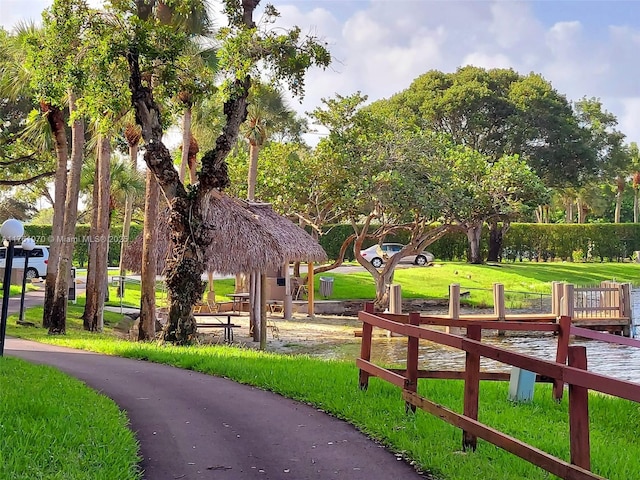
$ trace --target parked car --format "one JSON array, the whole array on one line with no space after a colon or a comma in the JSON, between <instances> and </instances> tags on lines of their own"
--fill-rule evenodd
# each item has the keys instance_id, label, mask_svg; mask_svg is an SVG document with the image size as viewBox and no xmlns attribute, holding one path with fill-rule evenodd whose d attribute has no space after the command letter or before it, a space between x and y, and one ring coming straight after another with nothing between
<instances>
[{"instance_id":1,"label":"parked car","mask_svg":"<svg viewBox=\"0 0 640 480\"><path fill-rule=\"evenodd\" d=\"M42 246L36 245L34 249L30 251L28 265L26 274L28 279L32 279L37 277L44 278L46 277L49 254L48 246ZM13 269L24 269L25 263L25 253L20 245L16 245L14 248L14 256L12 266ZM6 262L6 247L0 247L0 268L4 269Z\"/></svg>"},{"instance_id":2,"label":"parked car","mask_svg":"<svg viewBox=\"0 0 640 480\"><path fill-rule=\"evenodd\" d=\"M364 259L369 261L375 268L379 268L389 258L401 251L401 250L405 245L397 243L383 243L381 246L376 244L360 252ZM422 266L434 261L434 255L425 250L416 255L408 255L402 258L399 262L407 262Z\"/></svg>"}]
</instances>

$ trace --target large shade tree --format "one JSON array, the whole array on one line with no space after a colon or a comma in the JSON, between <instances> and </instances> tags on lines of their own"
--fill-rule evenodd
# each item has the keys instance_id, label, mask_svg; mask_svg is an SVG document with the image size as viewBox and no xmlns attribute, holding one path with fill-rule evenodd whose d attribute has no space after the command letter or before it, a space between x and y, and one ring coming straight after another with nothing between
<instances>
[{"instance_id":1,"label":"large shade tree","mask_svg":"<svg viewBox=\"0 0 640 480\"><path fill-rule=\"evenodd\" d=\"M229 182L224 161L237 139L240 126L246 119L251 76L258 76L258 62L277 80L285 81L294 94L303 94L305 72L312 65L326 66L330 60L329 52L313 38L303 37L299 28L293 28L287 31L262 31L254 21L253 16L259 2L255 0L225 1L224 5L229 25L220 31L220 68L226 78L220 89L224 104L223 111L225 122L214 149L205 153L196 184L187 189L180 180L169 152L161 139L164 131L162 110L154 97L151 78L169 78L172 74L172 64L183 49L189 37L176 21L190 11L195 2L170 2L171 23L159 20L154 16L155 9L166 4L140 0L135 3L112 1L121 22L128 27L122 30L123 36L114 42L114 46L125 54L129 69L129 85L137 122L141 127L145 145L145 162L155 177L170 208L169 221L173 250L167 266L166 279L169 296L169 318L164 331L164 340L181 344L189 343L195 332L195 321L191 313L192 307L202 296L204 287L201 277L205 270L203 252L210 245L215 234L207 225L203 217L212 190L225 188ZM275 18L279 13L269 4L265 9L266 18ZM162 67L157 63L163 59Z\"/></svg>"}]
</instances>

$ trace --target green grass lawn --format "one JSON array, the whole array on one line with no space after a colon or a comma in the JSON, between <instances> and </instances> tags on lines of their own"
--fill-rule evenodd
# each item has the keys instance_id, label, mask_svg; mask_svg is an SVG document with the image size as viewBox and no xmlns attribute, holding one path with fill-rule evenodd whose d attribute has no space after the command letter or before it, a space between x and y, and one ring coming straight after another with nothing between
<instances>
[{"instance_id":1,"label":"green grass lawn","mask_svg":"<svg viewBox=\"0 0 640 480\"><path fill-rule=\"evenodd\" d=\"M33 365L15 358L1 357L0 365L0 478L13 480L58 479L88 480L101 479L135 480L142 477L137 465L138 445L133 433L129 430L126 415L120 411L113 401L88 388L81 382L65 375L50 367Z\"/></svg>"}]
</instances>

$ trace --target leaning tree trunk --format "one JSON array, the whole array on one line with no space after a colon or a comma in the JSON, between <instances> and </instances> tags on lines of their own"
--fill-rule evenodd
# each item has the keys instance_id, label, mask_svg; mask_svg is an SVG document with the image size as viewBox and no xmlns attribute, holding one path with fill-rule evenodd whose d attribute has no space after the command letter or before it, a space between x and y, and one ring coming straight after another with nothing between
<instances>
[{"instance_id":1,"label":"leaning tree trunk","mask_svg":"<svg viewBox=\"0 0 640 480\"><path fill-rule=\"evenodd\" d=\"M141 306L139 322L138 340L142 341L155 339L156 309L155 297L157 268L157 230L156 225L159 209L159 186L152 172L148 170L146 176L146 189L143 236L141 283Z\"/></svg>"},{"instance_id":2,"label":"leaning tree trunk","mask_svg":"<svg viewBox=\"0 0 640 480\"><path fill-rule=\"evenodd\" d=\"M64 221L64 209L67 184L68 142L65 129L64 113L57 107L42 102L40 110L45 114L53 135L57 159L57 164L55 177L54 210L50 243L50 253L45 284L45 296L43 312L43 328L50 328L53 303L55 295L55 287L60 251L60 243Z\"/></svg>"},{"instance_id":3,"label":"leaning tree trunk","mask_svg":"<svg viewBox=\"0 0 640 480\"><path fill-rule=\"evenodd\" d=\"M69 169L66 196L64 208L64 220L62 233L63 239L59 253L59 260L55 288L54 300L52 304L49 330L49 334L66 334L66 322L67 304L69 287L71 262L75 243L75 228L77 220L79 189L80 191L80 179L84 154L85 137L84 124L82 118L76 118L71 126L72 140L71 164ZM69 92L69 109L72 119L76 108L75 103L76 99L74 94Z\"/></svg>"},{"instance_id":4,"label":"leaning tree trunk","mask_svg":"<svg viewBox=\"0 0 640 480\"><path fill-rule=\"evenodd\" d=\"M480 245L482 230L482 223L478 224L474 224L468 227L466 231L467 236L469 245L469 263L476 264L482 264L482 259Z\"/></svg>"}]
</instances>

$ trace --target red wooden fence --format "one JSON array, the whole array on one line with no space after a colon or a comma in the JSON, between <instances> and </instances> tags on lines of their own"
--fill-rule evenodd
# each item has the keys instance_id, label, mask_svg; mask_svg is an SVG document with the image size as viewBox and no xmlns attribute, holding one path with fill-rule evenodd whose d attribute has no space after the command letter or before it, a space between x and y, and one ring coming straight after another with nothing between
<instances>
[{"instance_id":1,"label":"red wooden fence","mask_svg":"<svg viewBox=\"0 0 640 480\"><path fill-rule=\"evenodd\" d=\"M572 327L570 317L560 317L559 323L529 321L525 323L509 321L468 321L434 317L424 317L415 312L408 315L373 313L373 304L365 304L365 311L359 312L359 319L364 323L360 357L356 361L359 371L360 388L367 389L370 376L375 376L402 388L407 410L422 409L463 430L463 449L475 449L478 437L490 442L530 462L563 479L598 479L603 478L591 472L588 406L588 389L640 403L640 385L587 371L586 347L570 346L570 335L599 334L590 330ZM537 373L536 381L553 382L555 399L561 398L565 383L569 385L570 462L560 459L478 421L479 380L509 380L509 374L480 372L480 357L484 357ZM550 331L558 333L558 349L555 363L481 343L482 329L498 330L503 331ZM372 334L374 326L408 337L406 369L387 369L371 363ZM426 340L466 351L465 372L419 370L418 349L420 340ZM463 414L458 413L417 394L418 381L422 378L464 379L464 401ZM466 337L430 330L420 325L432 325L467 328ZM606 340L621 343L621 337L600 333Z\"/></svg>"}]
</instances>

